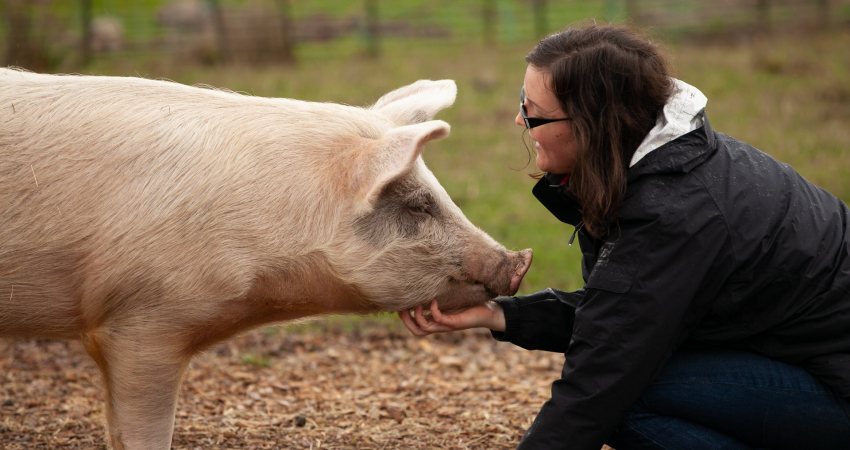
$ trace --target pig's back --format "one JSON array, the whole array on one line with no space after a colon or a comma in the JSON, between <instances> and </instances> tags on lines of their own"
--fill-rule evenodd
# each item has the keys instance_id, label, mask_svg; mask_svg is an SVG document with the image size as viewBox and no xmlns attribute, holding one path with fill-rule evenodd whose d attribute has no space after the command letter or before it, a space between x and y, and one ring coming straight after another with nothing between
<instances>
[{"instance_id":1,"label":"pig's back","mask_svg":"<svg viewBox=\"0 0 850 450\"><path fill-rule=\"evenodd\" d=\"M306 102L259 98L159 81L132 78L41 75L4 69L0 71L0 243L0 334L20 334L36 328L43 335L74 335L107 309L122 307L100 303L136 294L123 292L130 285L153 294L197 295L183 291L209 288L219 295L238 295L250 282L251 268L262 263L253 255L286 256L268 252L283 247L280 236L305 236L297 219L289 218L282 199L296 197L294 190L310 190L312 175L295 169L309 163L303 131L294 126L294 117L321 113ZM195 273L204 270L202 286L181 286L181 280L199 280ZM308 244L290 240L285 245L287 252ZM199 261L216 261L201 269Z\"/></svg>"}]
</instances>

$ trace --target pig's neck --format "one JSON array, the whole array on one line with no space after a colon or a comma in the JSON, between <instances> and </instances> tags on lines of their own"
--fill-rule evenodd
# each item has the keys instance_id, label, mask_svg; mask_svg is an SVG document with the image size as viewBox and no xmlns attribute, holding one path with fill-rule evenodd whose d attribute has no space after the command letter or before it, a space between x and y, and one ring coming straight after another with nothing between
<instances>
[{"instance_id":1,"label":"pig's neck","mask_svg":"<svg viewBox=\"0 0 850 450\"><path fill-rule=\"evenodd\" d=\"M214 343L251 328L268 323L279 322L315 315L339 313L364 313L375 312L377 308L366 300L362 293L353 287L342 283L332 272L322 258L305 258L306 260L275 272L260 275L252 289L243 297L220 304L203 319L191 327L188 352L193 353Z\"/></svg>"}]
</instances>

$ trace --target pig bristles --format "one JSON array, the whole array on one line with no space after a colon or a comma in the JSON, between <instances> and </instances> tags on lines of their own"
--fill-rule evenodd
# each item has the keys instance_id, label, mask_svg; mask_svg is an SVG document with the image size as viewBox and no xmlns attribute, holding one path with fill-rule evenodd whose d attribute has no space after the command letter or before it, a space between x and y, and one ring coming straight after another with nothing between
<instances>
[{"instance_id":1,"label":"pig bristles","mask_svg":"<svg viewBox=\"0 0 850 450\"><path fill-rule=\"evenodd\" d=\"M39 187L39 184L32 165L30 165L33 176L35 180L36 186L37 187Z\"/></svg>"}]
</instances>

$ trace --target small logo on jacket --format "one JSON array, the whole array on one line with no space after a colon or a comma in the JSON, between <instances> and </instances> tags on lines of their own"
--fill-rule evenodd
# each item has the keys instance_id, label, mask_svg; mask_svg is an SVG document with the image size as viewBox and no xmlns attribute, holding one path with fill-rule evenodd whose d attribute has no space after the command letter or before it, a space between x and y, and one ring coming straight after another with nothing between
<instances>
[{"instance_id":1,"label":"small logo on jacket","mask_svg":"<svg viewBox=\"0 0 850 450\"><path fill-rule=\"evenodd\" d=\"M603 264L607 262L614 248L614 242L607 242L600 248L597 259L597 264Z\"/></svg>"}]
</instances>

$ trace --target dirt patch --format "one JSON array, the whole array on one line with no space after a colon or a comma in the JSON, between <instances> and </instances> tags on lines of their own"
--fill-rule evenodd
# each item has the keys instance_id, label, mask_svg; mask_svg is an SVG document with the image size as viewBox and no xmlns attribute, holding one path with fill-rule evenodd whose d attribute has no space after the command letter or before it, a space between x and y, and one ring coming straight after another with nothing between
<instances>
[{"instance_id":1,"label":"dirt patch","mask_svg":"<svg viewBox=\"0 0 850 450\"><path fill-rule=\"evenodd\" d=\"M216 346L193 360L180 391L173 446L177 449L513 449L548 395L550 382L559 375L564 356L558 354L525 351L509 344L495 342L488 333L472 331L417 339L393 322L367 319L357 323L318 322L315 326L258 330ZM103 400L98 370L78 342L34 340L0 342L0 440L6 449L103 449L104 445Z\"/></svg>"}]
</instances>

